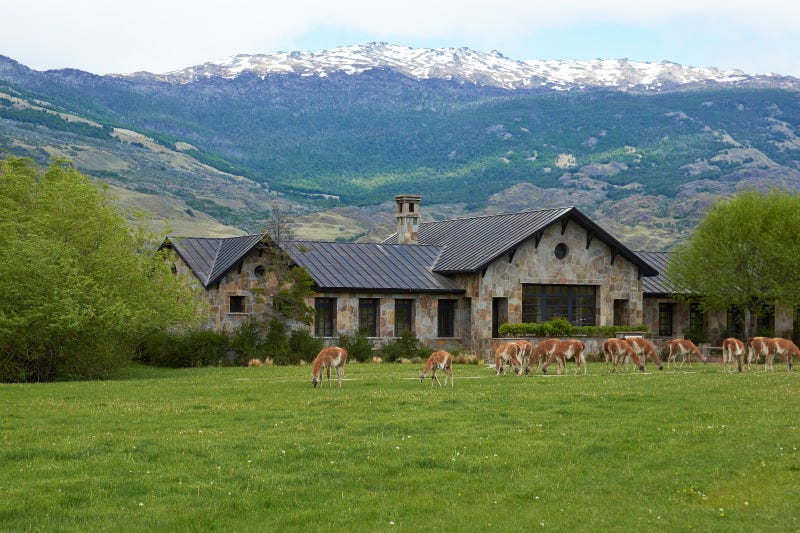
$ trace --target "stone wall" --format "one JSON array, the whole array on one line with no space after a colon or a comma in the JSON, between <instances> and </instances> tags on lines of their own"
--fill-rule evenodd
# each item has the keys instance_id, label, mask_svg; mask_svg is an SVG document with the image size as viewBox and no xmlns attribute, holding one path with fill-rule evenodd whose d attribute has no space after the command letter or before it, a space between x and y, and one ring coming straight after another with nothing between
<instances>
[{"instance_id":1,"label":"stone wall","mask_svg":"<svg viewBox=\"0 0 800 533\"><path fill-rule=\"evenodd\" d=\"M628 325L638 325L644 321L643 309L642 286L637 267L617 254L612 265L611 248L599 239L592 239L587 249L587 230L574 221L569 221L562 235L562 224L555 224L546 229L537 246L534 238L519 246L511 259L509 253L489 265L485 273L477 274L470 280L463 280L473 304L472 345L477 354L482 357L489 357L491 352L492 298L508 298L508 322L513 323L522 321L522 284L588 285L597 286L596 325L614 325L614 300L626 300ZM557 244L566 244L566 255L560 260L554 253Z\"/></svg>"},{"instance_id":2,"label":"stone wall","mask_svg":"<svg viewBox=\"0 0 800 533\"><path fill-rule=\"evenodd\" d=\"M232 330L237 328L253 313L262 314L271 300L271 295L275 293L277 285L275 275L270 273L265 257L260 257L257 250L244 258L240 267L233 268L208 289L204 289L201 283L175 251L171 251L171 258L177 274L189 276L195 289L203 293L204 306L202 324L204 328L219 331L223 329ZM245 299L243 313L230 313L230 296L241 296ZM260 277L256 271L259 266L263 267L265 273Z\"/></svg>"},{"instance_id":3,"label":"stone wall","mask_svg":"<svg viewBox=\"0 0 800 533\"><path fill-rule=\"evenodd\" d=\"M335 298L337 302L336 321L336 335L351 335L359 329L359 300L363 298L375 298L379 300L379 313L376 337L369 337L375 347L380 347L396 337L395 326L395 299L410 299L414 301L413 314L414 332L419 340L426 346L433 349L450 348L469 348L464 339L469 339L469 300L455 296L432 294L412 294L400 293L394 294L372 293L320 293L316 297ZM455 337L439 337L437 332L438 324L438 299L456 299ZM314 307L314 298L307 300L309 306ZM332 344L336 338L328 338L325 343ZM313 333L313 325L310 329Z\"/></svg>"}]
</instances>

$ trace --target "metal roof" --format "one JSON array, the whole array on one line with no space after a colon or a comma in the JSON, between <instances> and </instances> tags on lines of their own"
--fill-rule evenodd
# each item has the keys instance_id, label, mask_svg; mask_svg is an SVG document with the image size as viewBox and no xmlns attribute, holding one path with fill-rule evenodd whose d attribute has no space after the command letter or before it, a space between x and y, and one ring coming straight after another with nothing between
<instances>
[{"instance_id":1,"label":"metal roof","mask_svg":"<svg viewBox=\"0 0 800 533\"><path fill-rule=\"evenodd\" d=\"M187 264L206 288L210 287L232 267L237 263L258 244L268 237L264 234L256 234L236 237L224 238L168 237L164 245L173 247L180 256Z\"/></svg>"},{"instance_id":2,"label":"metal roof","mask_svg":"<svg viewBox=\"0 0 800 533\"><path fill-rule=\"evenodd\" d=\"M666 275L667 266L671 253L669 252L651 252L637 251L636 254L644 261L650 265L653 269L657 270L659 275L643 279L643 294L651 296L665 296L679 294L684 294L688 291L678 289L671 280Z\"/></svg>"},{"instance_id":3,"label":"metal roof","mask_svg":"<svg viewBox=\"0 0 800 533\"><path fill-rule=\"evenodd\" d=\"M464 289L454 281L431 270L443 248L435 246L413 245L392 245L372 243L348 243L305 241L290 241L282 246L296 264L306 269L312 277L320 291L331 291L354 290L380 292L404 292L463 293Z\"/></svg>"},{"instance_id":4,"label":"metal roof","mask_svg":"<svg viewBox=\"0 0 800 533\"><path fill-rule=\"evenodd\" d=\"M445 247L434 267L434 271L444 273L477 272L531 238L540 238L546 229L553 224L569 220L573 220L586 228L591 235L606 243L612 250L614 254L620 255L638 267L643 276L654 276L659 273L625 246L574 207L562 207L560 208L446 220L419 224L419 244L424 245L435 245ZM383 242L395 242L396 235Z\"/></svg>"},{"instance_id":5,"label":"metal roof","mask_svg":"<svg viewBox=\"0 0 800 533\"><path fill-rule=\"evenodd\" d=\"M614 255L620 255L638 267L641 276L657 278L644 281L645 293L658 292L667 281L658 275L666 259L659 263L657 255L652 256L645 252L635 254L573 206L535 211L455 219L419 224L419 245L398 245L388 238L383 244L304 241L291 241L281 245L294 262L307 269L320 291L357 290L381 292L418 292L463 293L464 289L444 274L477 272L531 238L539 239L548 227L559 222L575 221L587 229L587 240L596 237L608 245ZM261 243L272 242L266 233L226 238L169 237L162 246L173 247L207 289ZM670 283L669 289L658 293L675 293Z\"/></svg>"}]
</instances>

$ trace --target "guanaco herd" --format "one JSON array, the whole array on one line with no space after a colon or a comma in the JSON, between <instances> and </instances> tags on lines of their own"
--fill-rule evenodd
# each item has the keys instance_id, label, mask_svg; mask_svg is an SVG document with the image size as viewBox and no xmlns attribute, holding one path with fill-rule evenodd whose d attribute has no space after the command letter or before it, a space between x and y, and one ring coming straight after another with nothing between
<instances>
[{"instance_id":1,"label":"guanaco herd","mask_svg":"<svg viewBox=\"0 0 800 533\"><path fill-rule=\"evenodd\" d=\"M552 361L556 361L559 374L566 371L566 359L574 359L576 375L583 366L583 373L587 373L584 343L578 340L545 339L534 346L527 339L502 342L495 350L495 375L505 374L507 366L517 375L530 374L533 363L545 375ZM645 371L645 363L648 357L662 371L663 367L654 344L642 337L629 336L624 338L610 338L603 343L602 350L607 371L611 362L611 372L617 372L617 365L623 371L623 365L632 362L641 371ZM793 357L800 359L800 349L790 340L781 338L753 337L747 340L747 366L749 371L762 355L765 361L765 371L773 371L773 359L779 354L787 363L787 371L793 371ZM312 386L321 384L323 371L327 370L328 383L331 387L331 367L336 370L339 389L342 384L347 351L339 346L324 347L314 360L312 368ZM668 353L666 364L678 366L678 357L691 365L693 357L705 363L707 358L690 339L674 339L665 342ZM434 381L442 386L437 376L437 369L445 372L445 387L449 381L453 387L452 356L448 351L439 350L430 355L419 377L421 383L430 372L432 387ZM744 365L745 344L737 338L726 338L722 344L722 358L725 371L734 371L734 362L741 373Z\"/></svg>"}]
</instances>

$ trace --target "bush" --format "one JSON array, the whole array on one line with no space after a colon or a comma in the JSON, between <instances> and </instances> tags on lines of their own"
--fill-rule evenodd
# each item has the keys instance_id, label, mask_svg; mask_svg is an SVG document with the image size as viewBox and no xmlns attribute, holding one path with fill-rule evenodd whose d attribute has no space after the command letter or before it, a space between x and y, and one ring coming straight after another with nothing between
<instances>
[{"instance_id":1,"label":"bush","mask_svg":"<svg viewBox=\"0 0 800 533\"><path fill-rule=\"evenodd\" d=\"M348 359L360 362L371 361L373 354L373 343L366 337L358 332L353 335L341 335L338 340L338 346L344 348L348 353Z\"/></svg>"},{"instance_id":2,"label":"bush","mask_svg":"<svg viewBox=\"0 0 800 533\"><path fill-rule=\"evenodd\" d=\"M413 360L414 359L427 359L433 351L421 345L419 340L414 332L406 332L401 335L403 336L392 339L379 350L380 355L383 360L387 362L396 362L405 359Z\"/></svg>"},{"instance_id":3,"label":"bush","mask_svg":"<svg viewBox=\"0 0 800 533\"><path fill-rule=\"evenodd\" d=\"M148 335L140 344L138 352L138 359L147 364L163 367L180 368L216 365L226 365L234 363L228 356L229 338L226 332L219 333L206 330L194 330L183 334L171 333L162 331Z\"/></svg>"},{"instance_id":4,"label":"bush","mask_svg":"<svg viewBox=\"0 0 800 533\"><path fill-rule=\"evenodd\" d=\"M323 347L324 343L323 339L315 337L305 330L296 330L291 332L289 339L289 346L292 357L296 357L298 361L302 360L308 362L313 361L316 356Z\"/></svg>"},{"instance_id":5,"label":"bush","mask_svg":"<svg viewBox=\"0 0 800 533\"><path fill-rule=\"evenodd\" d=\"M556 319L540 323L527 323L503 324L499 329L500 336L517 337L529 336L540 337L557 337L576 336L599 337L614 337L619 331L628 331L647 332L649 328L645 325L633 326L574 326L564 319Z\"/></svg>"}]
</instances>

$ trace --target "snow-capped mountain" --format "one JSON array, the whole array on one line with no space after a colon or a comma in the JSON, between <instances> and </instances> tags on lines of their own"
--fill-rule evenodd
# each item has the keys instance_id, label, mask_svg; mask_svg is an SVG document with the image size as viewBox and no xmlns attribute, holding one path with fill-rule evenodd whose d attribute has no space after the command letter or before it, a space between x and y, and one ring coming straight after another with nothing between
<instances>
[{"instance_id":1,"label":"snow-capped mountain","mask_svg":"<svg viewBox=\"0 0 800 533\"><path fill-rule=\"evenodd\" d=\"M264 55L238 55L192 67L154 76L159 79L173 83L186 83L209 77L234 78L247 71L263 77L278 74L294 74L304 76L328 76L334 73L356 74L372 69L386 69L395 71L418 80L436 78L510 89L543 89L566 90L584 88L612 88L620 90L637 89L662 90L697 84L770 85L798 87L799 79L775 75L749 75L739 70L721 70L713 67L703 68L689 67L666 61L655 63L638 62L625 59L580 61L538 60L520 61L507 58L497 51L486 53L464 48L413 48L383 43L372 43L364 45L346 46L315 52L282 52Z\"/></svg>"}]
</instances>

